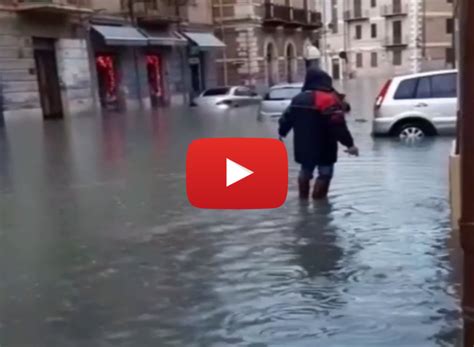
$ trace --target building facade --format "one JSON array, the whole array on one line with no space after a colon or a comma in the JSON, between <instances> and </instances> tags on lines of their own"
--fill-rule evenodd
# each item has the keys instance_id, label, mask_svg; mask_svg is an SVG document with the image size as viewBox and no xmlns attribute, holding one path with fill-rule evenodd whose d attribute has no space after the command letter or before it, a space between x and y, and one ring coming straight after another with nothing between
<instances>
[{"instance_id":1,"label":"building facade","mask_svg":"<svg viewBox=\"0 0 474 347\"><path fill-rule=\"evenodd\" d=\"M454 59L452 31L454 27L452 22L453 10L452 3L448 0L318 0L318 6L322 9L324 26L321 31L321 46L324 67L336 78L348 78L370 76L385 76L452 67Z\"/></svg>"},{"instance_id":2,"label":"building facade","mask_svg":"<svg viewBox=\"0 0 474 347\"><path fill-rule=\"evenodd\" d=\"M315 2L304 0L213 0L213 10L216 35L224 42L226 46L217 61L219 83L223 85L237 85L241 84L255 87L258 91L263 90L276 83L302 81L305 71L304 55L305 47L317 43L317 31L321 25L321 14L317 11Z\"/></svg>"},{"instance_id":3,"label":"building facade","mask_svg":"<svg viewBox=\"0 0 474 347\"><path fill-rule=\"evenodd\" d=\"M92 12L90 0L71 0L67 3L57 6L53 3L43 2L3 0L0 3L0 70L0 84L2 99L2 109L5 116L20 114L36 117L55 118L89 109L93 106L93 98L91 94L92 81L87 50L87 33L81 25L81 17Z\"/></svg>"},{"instance_id":4,"label":"building facade","mask_svg":"<svg viewBox=\"0 0 474 347\"><path fill-rule=\"evenodd\" d=\"M217 84L217 70L213 67L218 52L225 45L213 35L212 4L208 1L194 1L170 2L163 0L0 0L0 96L0 113L6 118L24 115L39 118L62 118L73 114L100 109L126 109L159 107L185 103L202 90Z\"/></svg>"},{"instance_id":5,"label":"building facade","mask_svg":"<svg viewBox=\"0 0 474 347\"><path fill-rule=\"evenodd\" d=\"M455 42L454 33L455 29L454 20L454 4L453 0L425 0L422 4L422 24L421 69L426 70L439 69L455 66Z\"/></svg>"}]
</instances>

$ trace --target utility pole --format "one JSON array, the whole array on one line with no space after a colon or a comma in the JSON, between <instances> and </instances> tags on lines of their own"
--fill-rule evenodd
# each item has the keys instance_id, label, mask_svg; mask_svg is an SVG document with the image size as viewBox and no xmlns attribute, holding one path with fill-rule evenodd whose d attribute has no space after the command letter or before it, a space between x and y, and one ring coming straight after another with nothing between
<instances>
[{"instance_id":1,"label":"utility pole","mask_svg":"<svg viewBox=\"0 0 474 347\"><path fill-rule=\"evenodd\" d=\"M468 0L460 0L460 7L459 11L460 19L460 57L459 61L460 69L459 75L460 81L460 108L461 120L460 124L461 130L460 148L461 164L461 207L460 234L461 244L464 252L463 281L463 297L462 301L464 328L464 347L474 347L474 228L474 138L471 134L474 130L474 80L470 77L474 75L474 36L470 31L469 23L474 23L474 1Z\"/></svg>"},{"instance_id":2,"label":"utility pole","mask_svg":"<svg viewBox=\"0 0 474 347\"><path fill-rule=\"evenodd\" d=\"M143 108L142 90L140 74L140 68L138 54L137 50L134 46L132 49L133 53L134 66L135 72L135 82L137 86L138 100L140 108ZM137 22L135 14L134 0L128 0L128 8L130 19L131 22L133 27L137 27Z\"/></svg>"}]
</instances>

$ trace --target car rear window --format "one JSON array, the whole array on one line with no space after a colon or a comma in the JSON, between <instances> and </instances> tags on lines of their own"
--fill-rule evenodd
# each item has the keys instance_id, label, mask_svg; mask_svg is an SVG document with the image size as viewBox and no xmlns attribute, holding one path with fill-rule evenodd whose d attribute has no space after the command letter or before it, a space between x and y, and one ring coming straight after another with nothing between
<instances>
[{"instance_id":1,"label":"car rear window","mask_svg":"<svg viewBox=\"0 0 474 347\"><path fill-rule=\"evenodd\" d=\"M405 80L401 82L400 83L394 96L394 99L410 99L414 98L417 85L417 77L412 79Z\"/></svg>"},{"instance_id":2,"label":"car rear window","mask_svg":"<svg viewBox=\"0 0 474 347\"><path fill-rule=\"evenodd\" d=\"M272 89L268 95L268 99L271 100L290 100L300 92L301 92L301 88L293 87L289 87L287 88L280 88Z\"/></svg>"},{"instance_id":3,"label":"car rear window","mask_svg":"<svg viewBox=\"0 0 474 347\"><path fill-rule=\"evenodd\" d=\"M436 75L431 77L431 81L432 97L435 98L452 98L456 97L457 93L457 77L455 73L446 74Z\"/></svg>"},{"instance_id":4,"label":"car rear window","mask_svg":"<svg viewBox=\"0 0 474 347\"><path fill-rule=\"evenodd\" d=\"M225 95L229 93L230 88L212 88L214 89L209 89L204 92L203 95L204 96L214 96Z\"/></svg>"}]
</instances>

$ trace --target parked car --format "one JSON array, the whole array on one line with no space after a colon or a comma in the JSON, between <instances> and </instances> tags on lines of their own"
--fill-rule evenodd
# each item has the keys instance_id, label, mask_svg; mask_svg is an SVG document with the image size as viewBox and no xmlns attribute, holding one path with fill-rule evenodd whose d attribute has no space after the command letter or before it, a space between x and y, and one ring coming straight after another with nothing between
<instances>
[{"instance_id":1,"label":"parked car","mask_svg":"<svg viewBox=\"0 0 474 347\"><path fill-rule=\"evenodd\" d=\"M204 91L192 101L194 106L215 108L216 107L238 107L259 104L262 99L260 95L253 91L249 88L244 86L229 86L225 87L221 87L211 88Z\"/></svg>"},{"instance_id":2,"label":"parked car","mask_svg":"<svg viewBox=\"0 0 474 347\"><path fill-rule=\"evenodd\" d=\"M457 97L457 70L444 70L432 72L414 74L396 77L387 81L376 98L373 125L373 134L396 136L402 139L420 139L426 136L449 134L454 134L456 129Z\"/></svg>"},{"instance_id":3,"label":"parked car","mask_svg":"<svg viewBox=\"0 0 474 347\"><path fill-rule=\"evenodd\" d=\"M302 87L302 83L294 83L292 84L280 84L272 87L269 91L265 96L261 103L259 113L260 117L277 117L281 116L284 111L290 104L293 97L297 95L301 91Z\"/></svg>"}]
</instances>

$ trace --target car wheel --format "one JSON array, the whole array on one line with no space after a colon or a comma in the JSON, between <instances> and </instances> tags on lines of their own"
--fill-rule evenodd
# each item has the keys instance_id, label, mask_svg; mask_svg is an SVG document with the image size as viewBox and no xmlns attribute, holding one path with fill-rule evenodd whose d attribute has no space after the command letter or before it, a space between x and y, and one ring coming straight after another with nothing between
<instances>
[{"instance_id":1,"label":"car wheel","mask_svg":"<svg viewBox=\"0 0 474 347\"><path fill-rule=\"evenodd\" d=\"M407 141L420 141L425 138L428 134L426 127L421 124L415 123L408 123L410 124L405 124L399 127L398 132L397 130L397 135L400 140Z\"/></svg>"}]
</instances>

